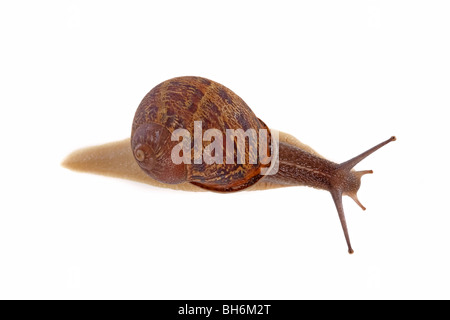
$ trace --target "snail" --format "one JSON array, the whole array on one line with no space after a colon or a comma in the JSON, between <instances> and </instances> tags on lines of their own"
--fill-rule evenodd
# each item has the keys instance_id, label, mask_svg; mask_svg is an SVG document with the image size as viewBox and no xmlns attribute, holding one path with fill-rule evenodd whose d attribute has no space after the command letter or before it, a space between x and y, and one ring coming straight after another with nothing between
<instances>
[{"instance_id":1,"label":"snail","mask_svg":"<svg viewBox=\"0 0 450 320\"><path fill-rule=\"evenodd\" d=\"M256 116L246 103L236 94L225 86L211 80L199 77L178 77L163 82L152 89L143 99L136 111L132 126L131 138L120 142L78 151L72 154L62 164L70 169L100 173L183 190L201 190L228 193L245 190L252 190L291 186L307 186L330 192L339 216L349 253L354 253L350 240L342 202L343 195L349 196L365 211L357 196L363 175L373 173L372 170L356 171L352 168L369 155L389 143L396 140L394 136L351 159L340 164L327 160L311 148L285 133L272 130ZM258 158L250 148L250 136L242 136L247 132L262 133L256 141L255 149L263 153ZM205 161L206 149L216 161ZM239 138L248 139L248 145L236 144ZM184 134L173 137L178 131ZM246 161L236 161L239 156ZM234 130L234 134L229 137L228 133ZM194 141L196 137L200 137L201 141Z\"/></svg>"}]
</instances>

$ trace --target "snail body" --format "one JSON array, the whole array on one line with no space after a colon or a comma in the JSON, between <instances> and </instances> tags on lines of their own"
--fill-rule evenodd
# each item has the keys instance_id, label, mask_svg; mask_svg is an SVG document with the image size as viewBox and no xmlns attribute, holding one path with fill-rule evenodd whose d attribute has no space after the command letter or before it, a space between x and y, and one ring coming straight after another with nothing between
<instances>
[{"instance_id":1,"label":"snail body","mask_svg":"<svg viewBox=\"0 0 450 320\"><path fill-rule=\"evenodd\" d=\"M182 129L194 136L195 122L201 123L203 130L216 130L224 134L231 129L254 130L258 132L265 130L269 133L258 141L258 147L274 150L271 132L264 122L259 119L242 99L232 91L219 83L201 77L178 77L163 82L151 90L144 98L137 109L132 125L131 146L134 157L141 169L152 178L163 183L174 184L188 182L204 189L219 192L233 192L247 189L259 183L266 182L286 186L309 186L330 192L335 203L347 243L349 253L353 253L342 204L342 195L350 196L365 211L357 197L361 176L373 171L356 171L352 168L367 156L396 138L392 137L358 156L340 164L328 160L307 149L280 140L277 148L278 170L275 174L262 175L263 170L267 170L269 164L259 158L255 161L242 163L215 163L199 162L194 159L199 147L191 143L187 163L173 163L173 149L182 142L172 139L172 134L177 130ZM251 159L250 148L243 150L246 159ZM208 148L208 141L203 141L199 148ZM237 150L225 150L223 158L227 152L234 151L236 157ZM221 146L227 145L224 140Z\"/></svg>"}]
</instances>

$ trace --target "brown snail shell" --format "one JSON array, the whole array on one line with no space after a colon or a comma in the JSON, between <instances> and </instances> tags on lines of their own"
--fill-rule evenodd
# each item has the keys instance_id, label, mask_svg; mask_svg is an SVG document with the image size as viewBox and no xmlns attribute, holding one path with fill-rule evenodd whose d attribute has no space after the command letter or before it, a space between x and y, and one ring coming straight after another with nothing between
<instances>
[{"instance_id":1,"label":"brown snail shell","mask_svg":"<svg viewBox=\"0 0 450 320\"><path fill-rule=\"evenodd\" d=\"M194 160L194 143L192 143L190 152L191 158L191 164L174 164L171 158L172 149L180 142L171 140L172 133L178 129L185 129L194 137L194 121L201 121L203 133L210 129L219 130L222 134L228 129L241 129L245 132L251 128L257 132L262 128L268 131L266 146L270 146L270 130L253 112L243 100L231 90L214 81L198 77L178 77L163 82L152 89L143 99L136 112L132 127L131 140L132 149L139 166L149 175L153 178L164 183L175 184L187 181L200 187L213 191L226 192L243 190L255 184L264 176L260 174L262 164L259 160L254 164L247 162L240 164L236 162L232 164L225 163L226 150L222 153L224 157L222 163L209 163L203 162L196 164ZM246 159L250 148L245 148Z\"/></svg>"}]
</instances>

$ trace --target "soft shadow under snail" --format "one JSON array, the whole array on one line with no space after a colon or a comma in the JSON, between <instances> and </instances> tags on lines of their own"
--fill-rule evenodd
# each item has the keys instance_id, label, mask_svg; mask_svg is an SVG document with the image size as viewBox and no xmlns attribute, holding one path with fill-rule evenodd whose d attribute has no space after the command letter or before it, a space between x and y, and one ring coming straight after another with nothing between
<instances>
[{"instance_id":1,"label":"soft shadow under snail","mask_svg":"<svg viewBox=\"0 0 450 320\"><path fill-rule=\"evenodd\" d=\"M349 253L353 253L347 228L342 202L342 195L348 195L365 211L357 196L361 177L373 171L355 171L352 167L377 150L397 138L392 137L361 154L345 162L338 164L325 159L311 148L303 144L291 136L282 132L279 133L278 156L278 171L272 175L261 174L269 165L258 160L253 164L246 162L242 164L234 163L194 163L194 144L192 144L191 162L176 164L170 159L173 148L181 142L171 140L172 133L178 129L186 129L192 136L194 132L194 121L201 121L203 132L209 129L217 129L225 135L227 129L257 130L265 129L270 133L267 137L267 148L271 146L270 131L266 124L259 119L242 99L229 89L219 83L200 77L178 77L163 82L152 89L144 98L137 109L132 126L131 138L123 141L76 151L65 160L63 165L71 169L120 177L160 186L193 191L201 189L225 193L246 190L267 189L288 186L306 186L329 191L335 203L348 247ZM213 142L203 141L202 148L206 147ZM247 160L250 156L248 148L244 151Z\"/></svg>"}]
</instances>

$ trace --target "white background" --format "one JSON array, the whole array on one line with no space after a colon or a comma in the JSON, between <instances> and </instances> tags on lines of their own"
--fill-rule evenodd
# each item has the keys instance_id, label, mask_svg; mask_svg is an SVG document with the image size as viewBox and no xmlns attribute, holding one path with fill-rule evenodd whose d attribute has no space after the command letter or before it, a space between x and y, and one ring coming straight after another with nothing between
<instances>
[{"instance_id":1,"label":"white background","mask_svg":"<svg viewBox=\"0 0 450 320\"><path fill-rule=\"evenodd\" d=\"M447 1L127 1L2 1L0 5L0 132L1 145L0 252L0 298L229 299L386 299L450 298L450 216L448 198L448 109L450 105L450 7ZM357 170L374 169L375 175L365 176L358 196L368 210L364 212L349 198L343 199L355 254L348 255L339 220L329 193L303 187L231 194L193 193L166 190L128 181L68 171L59 165L65 156L77 148L118 140L129 136L135 109L148 91L163 80L182 75L198 75L220 82L239 94L269 126L289 132L330 159L341 163L395 134L398 139L358 165Z\"/></svg>"}]
</instances>

